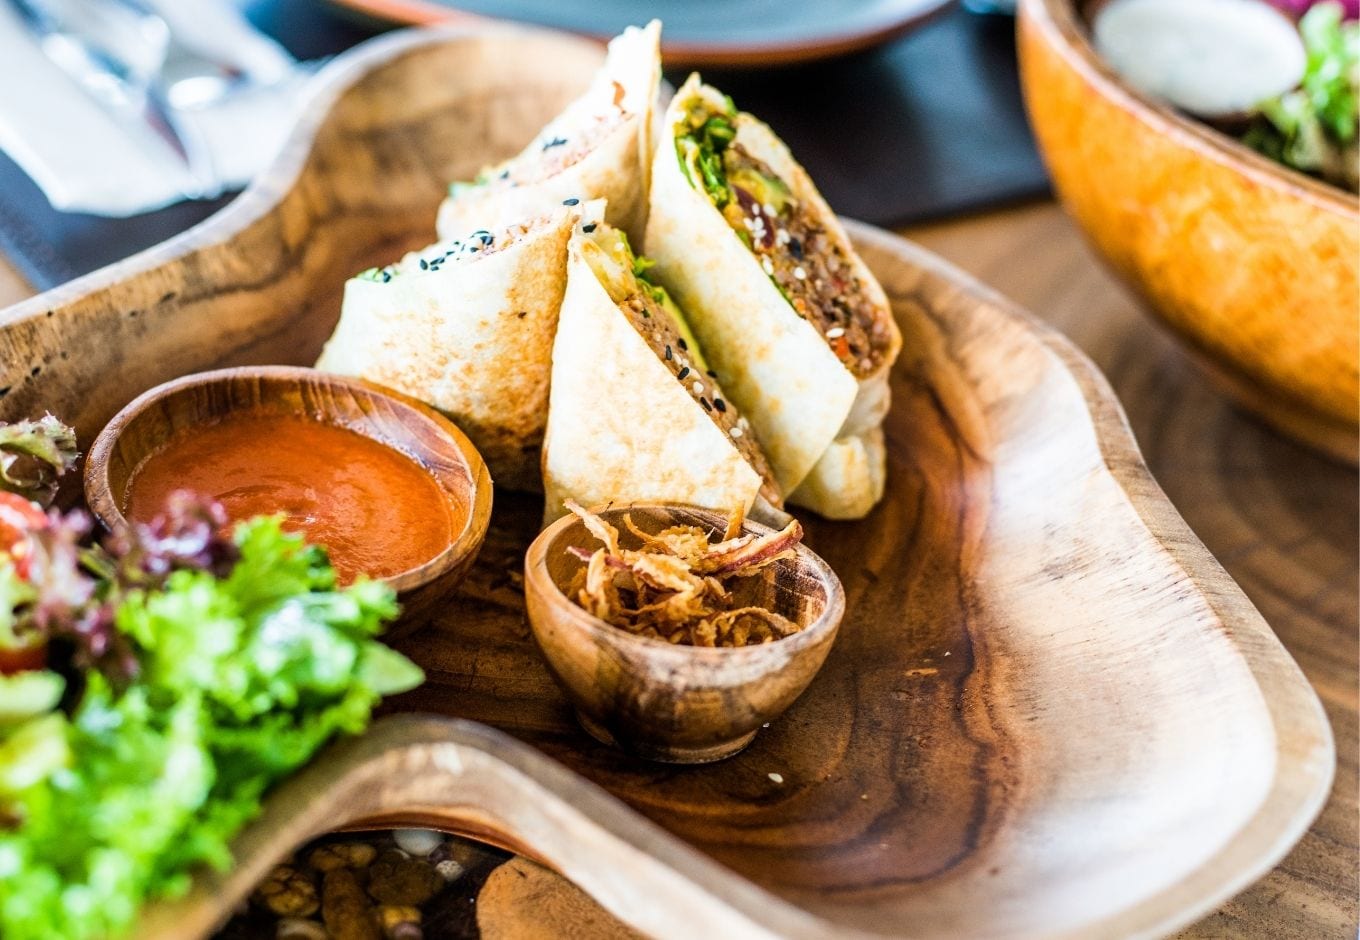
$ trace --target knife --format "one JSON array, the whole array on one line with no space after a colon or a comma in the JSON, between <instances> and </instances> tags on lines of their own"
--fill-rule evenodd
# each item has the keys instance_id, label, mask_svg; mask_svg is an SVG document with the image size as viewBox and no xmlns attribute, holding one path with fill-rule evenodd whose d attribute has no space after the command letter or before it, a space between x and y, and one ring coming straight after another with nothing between
<instances>
[{"instance_id":1,"label":"knife","mask_svg":"<svg viewBox=\"0 0 1360 940\"><path fill-rule=\"evenodd\" d=\"M131 132L141 145L155 151L153 158L178 160L188 172L180 191L184 198L209 198L223 190L201 141L183 133L156 82L171 42L163 19L121 3L93 2L82 0L11 0L44 54Z\"/></svg>"}]
</instances>

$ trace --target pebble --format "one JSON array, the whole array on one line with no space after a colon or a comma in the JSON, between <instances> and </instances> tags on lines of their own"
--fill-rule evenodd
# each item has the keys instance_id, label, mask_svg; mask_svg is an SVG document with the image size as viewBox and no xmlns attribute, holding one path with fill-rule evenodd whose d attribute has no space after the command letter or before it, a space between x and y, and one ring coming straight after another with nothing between
<instances>
[{"instance_id":1,"label":"pebble","mask_svg":"<svg viewBox=\"0 0 1360 940\"><path fill-rule=\"evenodd\" d=\"M307 862L313 869L322 873L340 868L361 869L371 864L377 855L377 849L371 844L364 842L342 842L324 844L316 848L308 855Z\"/></svg>"},{"instance_id":2,"label":"pebble","mask_svg":"<svg viewBox=\"0 0 1360 940\"><path fill-rule=\"evenodd\" d=\"M437 831L426 829L400 829L394 831L393 836L398 847L413 856L422 858L431 854L444 840L443 835Z\"/></svg>"},{"instance_id":3,"label":"pebble","mask_svg":"<svg viewBox=\"0 0 1360 940\"><path fill-rule=\"evenodd\" d=\"M276 940L327 940L327 934L325 928L319 923L313 920L293 917L281 918L277 923L275 935Z\"/></svg>"}]
</instances>

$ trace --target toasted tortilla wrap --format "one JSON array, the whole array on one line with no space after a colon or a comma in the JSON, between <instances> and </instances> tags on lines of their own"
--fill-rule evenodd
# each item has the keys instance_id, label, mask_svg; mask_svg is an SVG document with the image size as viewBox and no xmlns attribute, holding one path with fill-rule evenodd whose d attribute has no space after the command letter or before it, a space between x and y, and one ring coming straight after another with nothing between
<instances>
[{"instance_id":1,"label":"toasted tortilla wrap","mask_svg":"<svg viewBox=\"0 0 1360 940\"><path fill-rule=\"evenodd\" d=\"M619 232L604 224L572 237L568 247L568 279L553 350L549 414L542 457L547 520L563 515L566 498L588 505L619 501L678 501L726 512L740 509L772 522L788 518L774 509L781 503L779 491L746 422L710 370L679 312L663 291L636 275L643 267Z\"/></svg>"},{"instance_id":2,"label":"toasted tortilla wrap","mask_svg":"<svg viewBox=\"0 0 1360 940\"><path fill-rule=\"evenodd\" d=\"M812 509L826 518L840 520L863 518L883 496L886 476L886 453L882 428L876 426L863 433L839 437L830 445L790 498L790 502Z\"/></svg>"},{"instance_id":3,"label":"toasted tortilla wrap","mask_svg":"<svg viewBox=\"0 0 1360 940\"><path fill-rule=\"evenodd\" d=\"M606 199L608 219L640 243L647 209L648 174L660 73L660 22L654 20L644 28L630 27L609 43L607 59L586 93L546 126L520 154L496 166L485 168L472 183L454 183L438 212L437 229L441 239L458 236L479 226L506 224L570 200Z\"/></svg>"},{"instance_id":4,"label":"toasted tortilla wrap","mask_svg":"<svg viewBox=\"0 0 1360 940\"><path fill-rule=\"evenodd\" d=\"M645 251L656 260L656 277L689 313L691 324L731 394L753 426L782 490L795 503L836 518L862 516L882 494L883 452L870 442L890 403L888 373L902 341L883 290L853 248L846 233L800 165L768 127L746 113L738 113L725 96L693 75L674 97L665 115L653 165ZM825 456L827 463L809 486L801 486Z\"/></svg>"},{"instance_id":5,"label":"toasted tortilla wrap","mask_svg":"<svg viewBox=\"0 0 1360 940\"><path fill-rule=\"evenodd\" d=\"M541 487L538 464L547 407L552 344L566 282L566 244L583 209L559 207L553 214L496 231L482 230L408 254L399 264L362 273L346 283L340 321L317 363L317 368L374 381L418 398L449 415L477 446L498 486L535 491Z\"/></svg>"}]
</instances>

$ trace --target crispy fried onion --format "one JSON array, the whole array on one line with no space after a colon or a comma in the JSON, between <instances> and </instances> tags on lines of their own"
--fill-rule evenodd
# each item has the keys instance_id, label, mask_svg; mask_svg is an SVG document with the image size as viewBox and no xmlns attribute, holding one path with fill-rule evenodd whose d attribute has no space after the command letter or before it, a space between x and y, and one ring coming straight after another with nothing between
<instances>
[{"instance_id":1,"label":"crispy fried onion","mask_svg":"<svg viewBox=\"0 0 1360 940\"><path fill-rule=\"evenodd\" d=\"M566 550L587 563L575 578L568 592L589 614L636 635L687 645L733 647L767 643L799 631L800 625L764 607L734 607L728 580L752 576L777 560L792 557L803 533L796 519L779 533L741 535L741 514L730 518L725 539L712 545L707 530L694 526L672 526L652 535L640 529L626 512L623 518L625 528L642 543L638 550L621 547L618 529L569 499L564 505L583 522L589 532L604 545L594 550L573 546Z\"/></svg>"}]
</instances>

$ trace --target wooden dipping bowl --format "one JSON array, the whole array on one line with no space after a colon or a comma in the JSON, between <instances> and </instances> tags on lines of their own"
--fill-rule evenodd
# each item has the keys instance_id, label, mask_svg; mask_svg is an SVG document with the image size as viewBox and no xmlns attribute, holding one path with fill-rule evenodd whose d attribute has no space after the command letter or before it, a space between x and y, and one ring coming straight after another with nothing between
<instances>
[{"instance_id":1,"label":"wooden dipping bowl","mask_svg":"<svg viewBox=\"0 0 1360 940\"><path fill-rule=\"evenodd\" d=\"M435 603L457 585L476 558L490 523L492 482L479 452L452 422L419 401L371 382L300 367L257 366L224 369L185 376L150 389L123 408L98 435L89 453L84 474L85 495L90 509L109 530L127 525L120 499L139 464L181 429L209 423L233 412L249 410L302 415L364 435L409 457L431 474L456 514L468 520L443 551L422 565L383 579L397 591L403 614L387 633L388 638L408 633L428 620Z\"/></svg>"},{"instance_id":2,"label":"wooden dipping bowl","mask_svg":"<svg viewBox=\"0 0 1360 940\"><path fill-rule=\"evenodd\" d=\"M1134 90L1105 64L1092 45L1087 21L1096 4L1072 0L1022 0L1019 11L1018 48L1027 110L1057 195L1103 257L1189 349L1195 362L1242 405L1288 435L1350 464L1356 463L1360 435L1360 198L1261 156L1233 138Z\"/></svg>"},{"instance_id":3,"label":"wooden dipping bowl","mask_svg":"<svg viewBox=\"0 0 1360 940\"><path fill-rule=\"evenodd\" d=\"M586 563L566 551L570 547L598 548L600 543L574 514L555 521L532 544L525 557L527 614L537 642L552 673L572 703L583 727L594 737L638 757L670 763L708 763L736 754L751 742L762 725L782 714L810 683L827 657L845 611L842 584L826 562L800 543L793 559L780 559L755 576L731 582L736 604L766 607L803 626L798 633L769 643L735 648L691 647L633 635L591 615L563 592ZM720 513L679 505L635 504L596 511L619 530L622 547L638 548L638 540L622 525L625 512L642 531L653 533L674 525L704 526L721 535L727 522ZM771 529L748 521L742 533L769 533Z\"/></svg>"}]
</instances>

